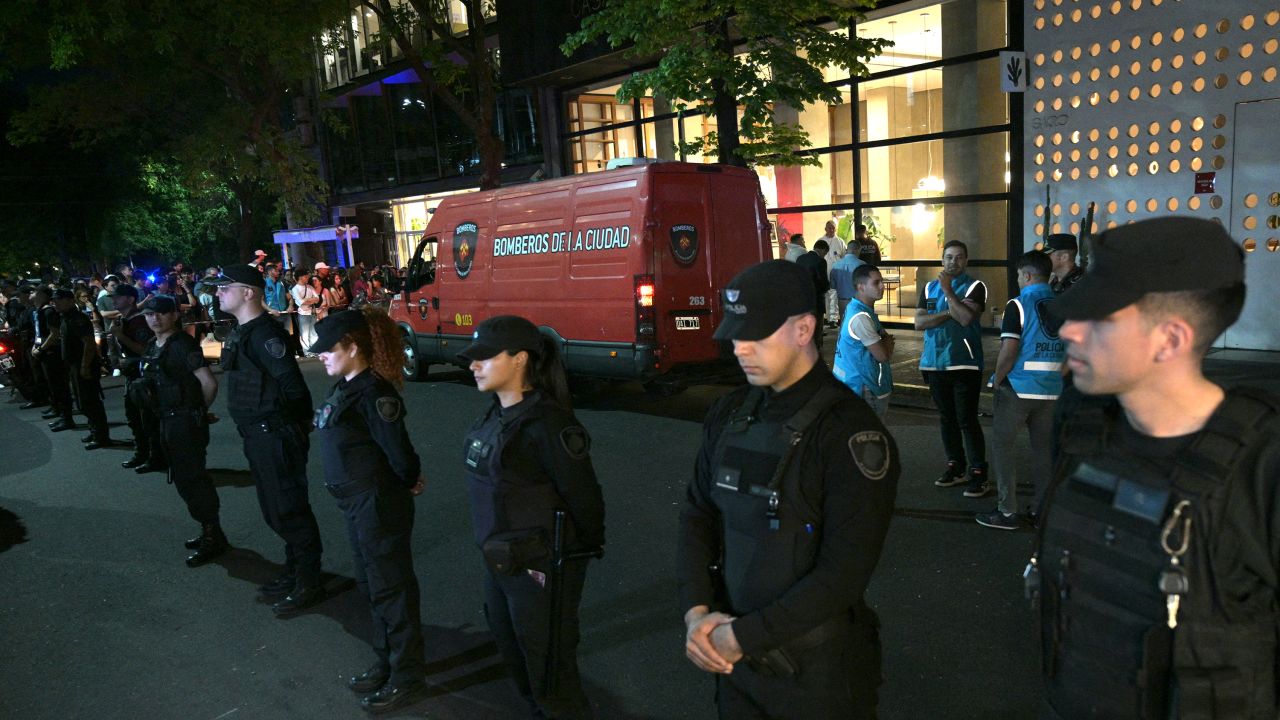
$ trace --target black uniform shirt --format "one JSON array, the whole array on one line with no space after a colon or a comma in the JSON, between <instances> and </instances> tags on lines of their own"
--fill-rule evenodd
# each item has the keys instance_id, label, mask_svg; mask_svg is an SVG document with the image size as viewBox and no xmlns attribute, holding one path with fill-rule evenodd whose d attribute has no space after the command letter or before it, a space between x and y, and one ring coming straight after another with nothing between
<instances>
[{"instance_id":1,"label":"black uniform shirt","mask_svg":"<svg viewBox=\"0 0 1280 720\"><path fill-rule=\"evenodd\" d=\"M238 363L241 367L258 369L278 385L283 406L283 417L306 428L312 425L312 404L310 392L300 371L296 359L288 350L288 335L282 327L269 313L264 312L255 318L233 329ZM280 414L273 408L248 408L235 405L234 395L228 395L229 410L237 424L242 425L271 421Z\"/></svg>"},{"instance_id":2,"label":"black uniform shirt","mask_svg":"<svg viewBox=\"0 0 1280 720\"><path fill-rule=\"evenodd\" d=\"M159 392L159 398L163 409L173 409L180 405L196 409L205 409L203 391L198 379L193 375L197 370L209 366L199 342L184 332L178 330L168 337L163 347L158 347L155 337L149 342L144 357L149 358L156 357L155 362L160 366L159 383L167 385L177 382L184 386L180 392Z\"/></svg>"},{"instance_id":3,"label":"black uniform shirt","mask_svg":"<svg viewBox=\"0 0 1280 720\"><path fill-rule=\"evenodd\" d=\"M1065 292L1083 277L1085 271L1082 267L1076 266L1072 271L1060 279L1055 276L1050 279L1050 286L1055 295L1059 295Z\"/></svg>"},{"instance_id":4,"label":"black uniform shirt","mask_svg":"<svg viewBox=\"0 0 1280 720\"><path fill-rule=\"evenodd\" d=\"M605 541L604 508L603 495L590 459L588 435L571 411L559 407L539 393L527 393L521 402L506 408L497 407L493 422L506 415L524 413L515 433L504 447L501 459L502 466L526 477L546 476L553 482L559 495L567 506L575 528L579 545L585 548L602 547Z\"/></svg>"},{"instance_id":5,"label":"black uniform shirt","mask_svg":"<svg viewBox=\"0 0 1280 720\"><path fill-rule=\"evenodd\" d=\"M77 308L73 307L65 313L60 315L60 337L62 358L73 370L79 368L83 360L85 345L95 343L94 330L90 319ZM93 353L93 366L96 367L98 355Z\"/></svg>"},{"instance_id":6,"label":"black uniform shirt","mask_svg":"<svg viewBox=\"0 0 1280 720\"><path fill-rule=\"evenodd\" d=\"M777 647L858 606L880 556L892 512L900 468L896 445L873 410L851 393L848 400L839 402L808 428L796 457L804 495L821 513L821 544L813 569L770 605L739 617L734 623L735 636L746 655ZM703 439L680 518L680 555L677 561L683 611L698 605L715 606L716 587L708 568L719 561L724 534L722 517L711 498L716 447L728 421L742 404L751 388L735 389L712 406L704 422ZM847 391L821 361L800 380L780 393L771 392L758 412L764 420L783 421L795 415L824 383ZM869 480L860 467L864 460L855 454L855 439L865 432L879 433L888 450L887 465L869 469L881 479Z\"/></svg>"},{"instance_id":7,"label":"black uniform shirt","mask_svg":"<svg viewBox=\"0 0 1280 720\"><path fill-rule=\"evenodd\" d=\"M56 309L51 305L47 305L34 311L33 317L35 322L36 335L42 343L48 340L54 329L59 327L61 319Z\"/></svg>"},{"instance_id":8,"label":"black uniform shirt","mask_svg":"<svg viewBox=\"0 0 1280 720\"><path fill-rule=\"evenodd\" d=\"M404 488L411 488L416 484L421 471L420 460L410 440L405 423L405 405L393 385L367 368L353 379L337 381L333 390L341 393L340 410L326 418L324 405L317 416L317 424L324 423L321 434L326 483L335 486L362 479L376 480L381 476Z\"/></svg>"}]
</instances>

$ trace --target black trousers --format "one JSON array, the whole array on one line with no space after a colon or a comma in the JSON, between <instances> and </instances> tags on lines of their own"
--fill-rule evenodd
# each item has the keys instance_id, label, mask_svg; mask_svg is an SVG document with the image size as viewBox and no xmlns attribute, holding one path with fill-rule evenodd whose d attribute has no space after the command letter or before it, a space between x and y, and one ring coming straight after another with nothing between
<instances>
[{"instance_id":1,"label":"black trousers","mask_svg":"<svg viewBox=\"0 0 1280 720\"><path fill-rule=\"evenodd\" d=\"M772 675L745 659L737 663L730 675L717 675L717 704L719 720L874 720L877 716L878 690L881 680L880 646L877 626L858 624L845 633L815 647L790 654L798 670L797 675L787 678Z\"/></svg>"},{"instance_id":2,"label":"black trousers","mask_svg":"<svg viewBox=\"0 0 1280 720\"><path fill-rule=\"evenodd\" d=\"M73 422L73 408L69 382L68 369L57 349L44 351L38 356L40 369L48 389L51 408L57 411L62 419L69 423Z\"/></svg>"},{"instance_id":3,"label":"black trousers","mask_svg":"<svg viewBox=\"0 0 1280 720\"><path fill-rule=\"evenodd\" d=\"M545 587L526 571L513 576L498 574L486 568L485 593L485 611L491 631L519 692L529 704L532 718L580 720L593 717L590 706L582 687L577 661L577 648L580 637L578 613L589 560L575 560L565 562L563 592L561 606L561 633L558 641L557 692L552 694L547 693L546 676L548 654L553 640L550 636L551 583L549 562L545 562L537 569L547 574Z\"/></svg>"},{"instance_id":4,"label":"black trousers","mask_svg":"<svg viewBox=\"0 0 1280 720\"><path fill-rule=\"evenodd\" d=\"M161 411L159 419L159 436L166 456L179 459L169 465L169 479L186 505L190 516L201 524L219 523L220 500L206 468L206 453L209 440L209 431L201 411L187 411L169 412Z\"/></svg>"},{"instance_id":5,"label":"black trousers","mask_svg":"<svg viewBox=\"0 0 1280 720\"><path fill-rule=\"evenodd\" d=\"M320 578L322 544L317 522L309 502L306 469L309 442L307 437L297 425L289 424L266 433L253 426L241 429L244 450L255 483L261 510L266 523L285 543L286 571L304 585L319 584Z\"/></svg>"},{"instance_id":6,"label":"black trousers","mask_svg":"<svg viewBox=\"0 0 1280 720\"><path fill-rule=\"evenodd\" d=\"M126 387L125 400L125 409L127 423L133 435L136 456L147 458L159 464L167 463L160 435L159 420L154 410L138 404ZM127 383L134 383L138 378L129 378Z\"/></svg>"},{"instance_id":7,"label":"black trousers","mask_svg":"<svg viewBox=\"0 0 1280 720\"><path fill-rule=\"evenodd\" d=\"M75 395L81 412L85 415L95 441L102 442L109 440L109 428L103 398L100 380L100 368L95 365L90 370L90 378L86 379L80 373L78 368L70 369L74 383Z\"/></svg>"},{"instance_id":8,"label":"black trousers","mask_svg":"<svg viewBox=\"0 0 1280 720\"><path fill-rule=\"evenodd\" d=\"M948 462L953 462L961 469L968 467L986 469L985 440L978 416L979 399L982 385L981 372L977 370L952 370L948 371L929 371L925 373L932 397L940 413L941 435Z\"/></svg>"},{"instance_id":9,"label":"black trousers","mask_svg":"<svg viewBox=\"0 0 1280 720\"><path fill-rule=\"evenodd\" d=\"M17 346L13 355L15 365L10 375L14 383L26 399L31 402L40 403L46 402L48 398L47 385L37 363L31 356L32 342L27 338L16 335Z\"/></svg>"},{"instance_id":10,"label":"black trousers","mask_svg":"<svg viewBox=\"0 0 1280 720\"><path fill-rule=\"evenodd\" d=\"M390 670L392 682L397 685L421 682L426 671L420 613L420 589L413 565L411 539L414 520L414 500L407 489L385 484L337 501L343 513L354 558L354 573L358 589L369 601L372 618L372 646L382 665Z\"/></svg>"}]
</instances>

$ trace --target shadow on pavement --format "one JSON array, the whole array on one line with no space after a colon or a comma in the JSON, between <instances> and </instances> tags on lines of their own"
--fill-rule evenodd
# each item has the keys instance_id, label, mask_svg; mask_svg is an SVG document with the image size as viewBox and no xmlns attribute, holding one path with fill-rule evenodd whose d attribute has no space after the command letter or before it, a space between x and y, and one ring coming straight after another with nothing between
<instances>
[{"instance_id":1,"label":"shadow on pavement","mask_svg":"<svg viewBox=\"0 0 1280 720\"><path fill-rule=\"evenodd\" d=\"M241 488L254 486L254 481L250 470L246 469L209 468L207 471L210 475L215 488L228 487L234 487Z\"/></svg>"},{"instance_id":2,"label":"shadow on pavement","mask_svg":"<svg viewBox=\"0 0 1280 720\"><path fill-rule=\"evenodd\" d=\"M5 508L0 507L0 552L4 552L15 545L24 543L28 541L27 531L25 526L17 515Z\"/></svg>"}]
</instances>

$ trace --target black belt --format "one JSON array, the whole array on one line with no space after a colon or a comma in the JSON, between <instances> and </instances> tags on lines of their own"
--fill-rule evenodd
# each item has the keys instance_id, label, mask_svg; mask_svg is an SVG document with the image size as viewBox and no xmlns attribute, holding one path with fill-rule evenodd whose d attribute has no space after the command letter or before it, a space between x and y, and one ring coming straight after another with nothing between
<instances>
[{"instance_id":1,"label":"black belt","mask_svg":"<svg viewBox=\"0 0 1280 720\"><path fill-rule=\"evenodd\" d=\"M256 435L272 433L291 426L295 424L278 418L271 418L263 421L240 424L237 424L237 430L243 439Z\"/></svg>"},{"instance_id":2,"label":"black belt","mask_svg":"<svg viewBox=\"0 0 1280 720\"><path fill-rule=\"evenodd\" d=\"M375 487L374 483L370 481L352 482L339 485L325 485L326 488L335 499L342 500L370 490Z\"/></svg>"}]
</instances>

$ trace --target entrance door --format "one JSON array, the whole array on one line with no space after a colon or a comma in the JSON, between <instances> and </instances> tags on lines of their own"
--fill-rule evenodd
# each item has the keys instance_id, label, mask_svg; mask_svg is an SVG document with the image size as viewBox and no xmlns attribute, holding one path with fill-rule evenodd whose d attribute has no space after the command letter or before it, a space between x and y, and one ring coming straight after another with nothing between
<instances>
[{"instance_id":1,"label":"entrance door","mask_svg":"<svg viewBox=\"0 0 1280 720\"><path fill-rule=\"evenodd\" d=\"M1225 347L1232 348L1280 351L1280 323L1276 323L1276 308L1280 306L1280 171L1280 144L1275 142L1275 123L1280 114L1280 98L1236 104L1230 233L1241 241L1246 251L1247 298L1241 319L1224 333Z\"/></svg>"}]
</instances>

